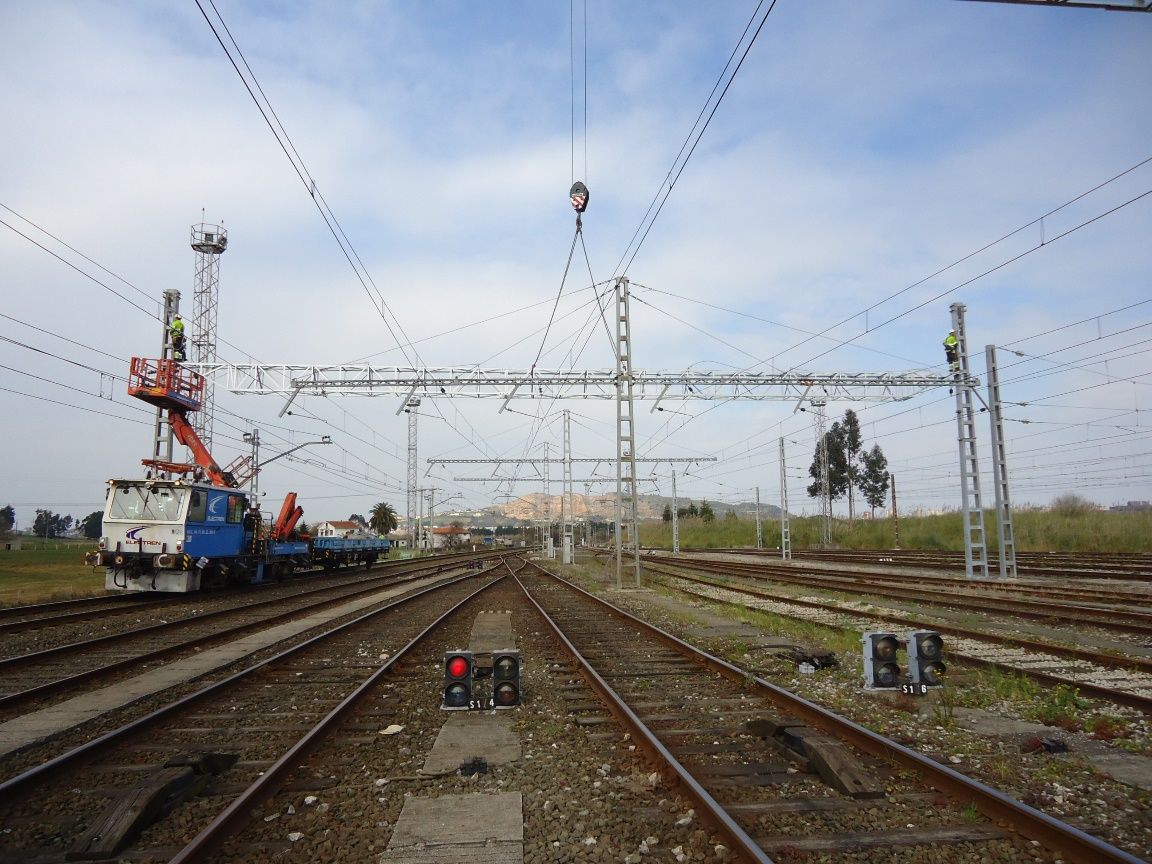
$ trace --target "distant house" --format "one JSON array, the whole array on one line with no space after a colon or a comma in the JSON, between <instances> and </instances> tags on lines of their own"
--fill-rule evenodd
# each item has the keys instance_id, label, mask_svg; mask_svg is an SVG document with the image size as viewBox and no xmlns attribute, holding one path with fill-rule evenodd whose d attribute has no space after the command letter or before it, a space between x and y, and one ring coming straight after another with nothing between
<instances>
[{"instance_id":1,"label":"distant house","mask_svg":"<svg viewBox=\"0 0 1152 864\"><path fill-rule=\"evenodd\" d=\"M371 538L377 536L362 526L357 522L338 520L319 522L314 528L313 537L362 538Z\"/></svg>"},{"instance_id":2,"label":"distant house","mask_svg":"<svg viewBox=\"0 0 1152 864\"><path fill-rule=\"evenodd\" d=\"M460 546L470 542L471 536L469 529L446 526L445 527L433 528L431 534L432 549L444 548L448 546Z\"/></svg>"}]
</instances>

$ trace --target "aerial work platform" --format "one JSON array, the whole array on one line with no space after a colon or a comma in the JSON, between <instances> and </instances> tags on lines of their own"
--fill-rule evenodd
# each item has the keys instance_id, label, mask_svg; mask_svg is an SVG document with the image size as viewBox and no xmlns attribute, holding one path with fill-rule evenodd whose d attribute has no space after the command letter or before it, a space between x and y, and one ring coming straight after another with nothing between
<instances>
[{"instance_id":1,"label":"aerial work platform","mask_svg":"<svg viewBox=\"0 0 1152 864\"><path fill-rule=\"evenodd\" d=\"M128 385L128 394L161 408L183 412L196 411L201 407L205 386L205 378L196 372L184 369L176 360L132 357Z\"/></svg>"}]
</instances>

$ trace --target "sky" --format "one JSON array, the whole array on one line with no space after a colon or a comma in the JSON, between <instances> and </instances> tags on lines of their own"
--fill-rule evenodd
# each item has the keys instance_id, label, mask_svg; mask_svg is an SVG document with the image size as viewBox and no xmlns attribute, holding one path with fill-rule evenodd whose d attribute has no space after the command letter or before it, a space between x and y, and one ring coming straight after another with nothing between
<instances>
[{"instance_id":1,"label":"sky","mask_svg":"<svg viewBox=\"0 0 1152 864\"><path fill-rule=\"evenodd\" d=\"M1105 506L1152 497L1152 112L1145 82L1152 49L1152 15L944 0L778 0L744 55L768 4L748 2L255 2L228 0L151 3L52 0L0 5L0 506L12 503L24 528L39 507L80 517L101 508L107 478L140 476L152 446L151 410L125 393L129 358L157 356L161 292L177 288L186 317L193 311L192 223L223 223L230 243L220 262L217 351L224 362L611 370L614 360L591 287L625 273L631 281L632 345L636 370L942 371L950 303L965 303L972 372L985 381L984 345L997 344L1012 503L1038 506L1071 492ZM407 422L396 397L302 396L283 417L284 397L235 395L217 387L212 449L221 465L250 451L242 434L260 429L262 461L327 434L331 446L307 445L260 473L265 511L295 490L309 520L348 517L384 500L405 513ZM433 487L436 511L476 508L543 490L542 467L499 468L516 482L465 482L498 473L494 465L427 464L427 459L535 458L563 453L562 410L570 410L574 457L607 459L594 476L614 477L614 402L497 401L424 398L418 420L421 487ZM789 510L815 512L804 491L815 444L810 415L789 401L636 403L638 455L717 460L675 464L680 498L780 503L779 439L784 438ZM935 389L902 403L830 403L831 420L857 410L866 448L879 443L898 482L901 511L955 509L961 505L954 399ZM207 22L234 40L300 159L290 162ZM297 171L302 164L363 267L353 268ZM641 491L671 495L671 464L641 466ZM592 190L579 244L567 190L577 178ZM987 415L977 417L985 503L993 503ZM745 55L717 106L716 84ZM686 161L695 122L712 117ZM560 494L560 465L550 466L550 492Z\"/></svg>"}]
</instances>

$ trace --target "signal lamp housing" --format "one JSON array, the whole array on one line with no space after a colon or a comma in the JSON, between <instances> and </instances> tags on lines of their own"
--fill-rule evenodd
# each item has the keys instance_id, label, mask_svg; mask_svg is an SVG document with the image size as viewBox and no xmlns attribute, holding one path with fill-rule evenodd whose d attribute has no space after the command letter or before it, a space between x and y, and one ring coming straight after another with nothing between
<instances>
[{"instance_id":1,"label":"signal lamp housing","mask_svg":"<svg viewBox=\"0 0 1152 864\"><path fill-rule=\"evenodd\" d=\"M895 633L883 632L871 632L863 634L864 685L866 689L891 689L900 687L902 683L901 671L897 658L899 643Z\"/></svg>"},{"instance_id":2,"label":"signal lamp housing","mask_svg":"<svg viewBox=\"0 0 1152 864\"><path fill-rule=\"evenodd\" d=\"M943 677L947 667L943 662L943 640L936 631L915 631L908 634L909 673L912 683L933 687L943 685Z\"/></svg>"},{"instance_id":3,"label":"signal lamp housing","mask_svg":"<svg viewBox=\"0 0 1152 864\"><path fill-rule=\"evenodd\" d=\"M510 708L522 704L520 675L521 671L521 656L519 650L501 650L492 652L492 696L494 708Z\"/></svg>"},{"instance_id":4,"label":"signal lamp housing","mask_svg":"<svg viewBox=\"0 0 1152 864\"><path fill-rule=\"evenodd\" d=\"M450 710L468 710L473 697L473 681L474 659L472 651L450 651L445 654L443 666L444 672L444 680L442 708Z\"/></svg>"}]
</instances>

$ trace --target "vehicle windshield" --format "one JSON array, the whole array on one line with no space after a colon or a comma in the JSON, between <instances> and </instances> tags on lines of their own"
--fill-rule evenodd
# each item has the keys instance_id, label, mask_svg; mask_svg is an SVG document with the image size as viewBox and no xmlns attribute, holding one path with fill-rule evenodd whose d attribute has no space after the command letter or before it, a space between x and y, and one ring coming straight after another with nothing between
<instances>
[{"instance_id":1,"label":"vehicle windshield","mask_svg":"<svg viewBox=\"0 0 1152 864\"><path fill-rule=\"evenodd\" d=\"M108 518L138 521L159 521L166 522L179 520L187 494L187 489L168 486L154 486L150 488L142 482L137 484L115 484L108 510Z\"/></svg>"}]
</instances>

